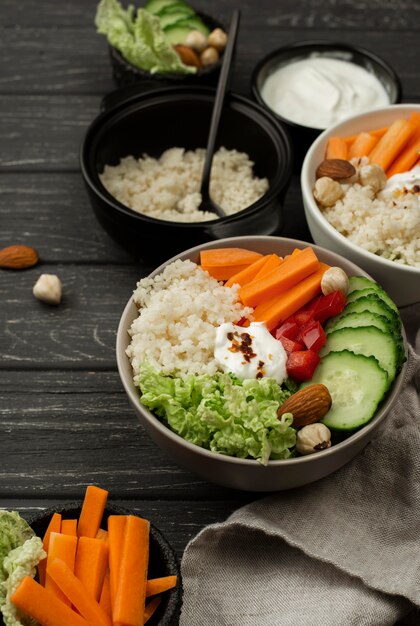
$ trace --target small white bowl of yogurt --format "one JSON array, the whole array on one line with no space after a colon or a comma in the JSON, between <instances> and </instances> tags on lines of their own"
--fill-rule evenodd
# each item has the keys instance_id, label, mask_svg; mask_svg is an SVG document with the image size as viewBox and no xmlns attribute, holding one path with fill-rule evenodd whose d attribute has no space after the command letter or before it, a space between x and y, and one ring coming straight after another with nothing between
<instances>
[{"instance_id":1,"label":"small white bowl of yogurt","mask_svg":"<svg viewBox=\"0 0 420 626\"><path fill-rule=\"evenodd\" d=\"M299 169L308 147L321 132L355 115L400 102L402 95L401 84L395 72L389 64L372 52L352 45L320 41L308 41L293 44L273 51L265 57L256 65L251 78L251 92L258 103L272 112L288 129L294 145L295 155L295 169Z\"/></svg>"}]
</instances>

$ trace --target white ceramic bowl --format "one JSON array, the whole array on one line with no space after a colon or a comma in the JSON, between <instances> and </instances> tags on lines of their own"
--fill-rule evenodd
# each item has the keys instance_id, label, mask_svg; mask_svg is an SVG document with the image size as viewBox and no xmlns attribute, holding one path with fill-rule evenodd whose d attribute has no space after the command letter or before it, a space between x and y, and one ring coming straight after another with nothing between
<instances>
[{"instance_id":1,"label":"white ceramic bowl","mask_svg":"<svg viewBox=\"0 0 420 626\"><path fill-rule=\"evenodd\" d=\"M119 374L130 402L136 414L152 439L180 465L190 470L210 482L237 489L263 492L287 489L303 485L319 479L335 471L353 458L372 438L373 434L395 402L402 385L405 368L405 364L392 386L387 396L374 417L368 424L345 440L315 454L286 460L270 461L267 466L263 466L257 461L226 456L207 450L188 442L167 427L140 403L138 390L133 383L131 365L125 351L130 341L128 330L139 313L131 297L122 314L117 333L116 353ZM177 259L190 259L195 262L199 262L199 252L203 249L233 246L243 247L265 254L274 252L283 256L292 252L294 248L309 245L305 242L285 238L266 236L254 236L223 239L192 248L172 258L157 268L150 276L152 277L161 272L166 265ZM367 275L360 267L332 252L316 246L312 246L320 260L334 266L340 266L350 275Z\"/></svg>"},{"instance_id":2,"label":"white ceramic bowl","mask_svg":"<svg viewBox=\"0 0 420 626\"><path fill-rule=\"evenodd\" d=\"M389 294L399 307L420 301L420 269L410 266L399 264L374 254L358 246L341 234L328 222L319 209L312 193L315 181L315 172L318 165L324 158L327 141L332 136L349 136L365 130L369 130L390 125L393 121L413 111L420 112L420 104L400 104L386 107L350 118L324 131L313 143L307 153L303 163L301 174L301 185L305 214L313 240L319 245L336 252L364 268Z\"/></svg>"}]
</instances>

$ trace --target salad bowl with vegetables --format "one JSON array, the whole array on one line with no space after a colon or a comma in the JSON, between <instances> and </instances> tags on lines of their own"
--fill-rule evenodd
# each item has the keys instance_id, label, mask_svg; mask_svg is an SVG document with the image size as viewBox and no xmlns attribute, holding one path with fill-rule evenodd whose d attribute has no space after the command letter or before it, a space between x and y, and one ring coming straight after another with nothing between
<instances>
[{"instance_id":1,"label":"salad bowl with vegetables","mask_svg":"<svg viewBox=\"0 0 420 626\"><path fill-rule=\"evenodd\" d=\"M249 491L272 491L304 485L327 475L348 462L367 444L397 398L403 380L406 357L406 339L397 308L383 288L356 265L331 251L300 241L278 237L256 236L224 239L192 248L161 265L148 277L140 280L122 315L117 334L117 360L119 373L131 404L152 439L179 463L212 483Z\"/></svg>"}]
</instances>

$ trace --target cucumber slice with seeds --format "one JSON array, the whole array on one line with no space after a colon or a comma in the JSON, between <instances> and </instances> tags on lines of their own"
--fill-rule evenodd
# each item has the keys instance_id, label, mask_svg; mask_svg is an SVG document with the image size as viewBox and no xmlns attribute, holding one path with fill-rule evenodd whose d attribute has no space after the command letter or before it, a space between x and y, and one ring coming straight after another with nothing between
<instances>
[{"instance_id":1,"label":"cucumber slice with seeds","mask_svg":"<svg viewBox=\"0 0 420 626\"><path fill-rule=\"evenodd\" d=\"M394 326L392 322L384 316L365 310L367 311L349 313L346 315L342 316L338 319L332 318L331 323L326 326L325 330L327 335L336 330L347 327L373 326L381 330L386 333L391 334L394 332Z\"/></svg>"},{"instance_id":2,"label":"cucumber slice with seeds","mask_svg":"<svg viewBox=\"0 0 420 626\"><path fill-rule=\"evenodd\" d=\"M344 350L348 350L356 354L375 357L381 368L387 372L389 386L394 379L399 365L399 350L398 345L393 336L378 329L372 326L363 326L355 328L343 328L333 331L328 335L326 343L320 352L320 356L324 356L330 352L338 352Z\"/></svg>"},{"instance_id":3,"label":"cucumber slice with seeds","mask_svg":"<svg viewBox=\"0 0 420 626\"><path fill-rule=\"evenodd\" d=\"M347 303L341 314L331 319L331 323L339 319L350 313L368 311L386 317L393 325L395 329L399 331L400 325L400 320L398 315L377 295L373 294L368 294L370 295L361 297L351 302Z\"/></svg>"},{"instance_id":4,"label":"cucumber slice with seeds","mask_svg":"<svg viewBox=\"0 0 420 626\"><path fill-rule=\"evenodd\" d=\"M399 315L399 312L397 307L393 300L389 297L385 290L377 283L365 277L359 276L357 277L351 277L349 280L349 291L347 295L348 301L350 302L360 297L366 296L370 294L375 294L379 297L392 309Z\"/></svg>"},{"instance_id":5,"label":"cucumber slice with seeds","mask_svg":"<svg viewBox=\"0 0 420 626\"><path fill-rule=\"evenodd\" d=\"M347 350L332 352L322 358L310 382L304 383L301 387L317 383L322 383L328 388L332 398L332 404L331 408L321 421L330 429L340 431L353 431L369 422L374 415L380 402L384 397L388 388L388 375L380 366L377 360L372 356L357 355Z\"/></svg>"}]
</instances>

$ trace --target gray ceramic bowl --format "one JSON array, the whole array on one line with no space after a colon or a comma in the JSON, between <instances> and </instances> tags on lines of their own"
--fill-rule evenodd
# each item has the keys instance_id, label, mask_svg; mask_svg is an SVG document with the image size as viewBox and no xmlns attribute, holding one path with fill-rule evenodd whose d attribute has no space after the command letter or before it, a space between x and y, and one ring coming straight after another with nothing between
<instances>
[{"instance_id":1,"label":"gray ceramic bowl","mask_svg":"<svg viewBox=\"0 0 420 626\"><path fill-rule=\"evenodd\" d=\"M140 403L138 392L133 383L131 366L125 352L130 340L128 330L139 313L131 297L124 310L118 327L116 349L119 374L131 404L136 414L153 440L180 465L190 470L210 482L236 489L264 492L288 489L310 483L330 474L348 462L365 447L395 402L402 386L405 369L404 365L392 386L385 400L374 417L368 424L345 440L327 449L312 455L270 462L264 467L255 460L230 457L209 451L188 442L170 430ZM170 259L155 270L150 276L154 276L162 271L165 266L176 259L190 259L196 263L199 259L199 251L203 249L232 246L248 248L264 254L273 252L284 255L292 252L294 248L309 244L297 240L267 236L256 236L252 237L235 237L212 242L192 248ZM361 268L337 254L317 246L312 246L320 260L334 266L340 266L350 275L368 275Z\"/></svg>"},{"instance_id":2,"label":"gray ceramic bowl","mask_svg":"<svg viewBox=\"0 0 420 626\"><path fill-rule=\"evenodd\" d=\"M327 142L330 136L349 136L366 130L388 126L398 118L407 117L411 111L420 112L420 104L400 104L386 107L352 117L338 124L323 132L314 142L307 153L302 167L301 178L301 185L305 214L312 237L317 244L341 254L355 263L365 268L373 278L383 286L399 307L420 301L420 269L413 266L403 265L384 258L362 248L337 231L328 221L320 210L313 196L313 190L316 168L324 158Z\"/></svg>"}]
</instances>

